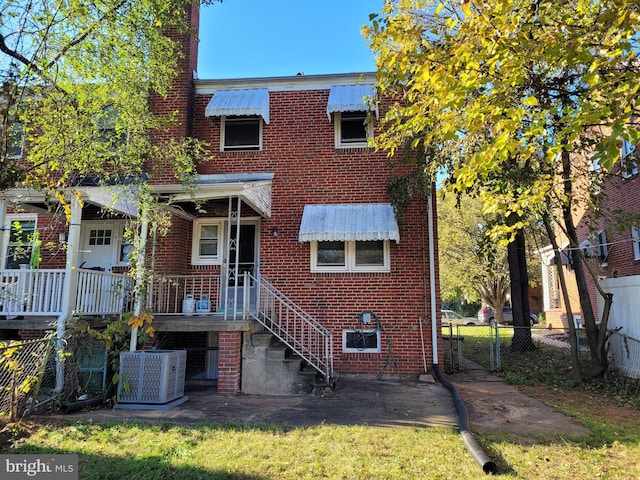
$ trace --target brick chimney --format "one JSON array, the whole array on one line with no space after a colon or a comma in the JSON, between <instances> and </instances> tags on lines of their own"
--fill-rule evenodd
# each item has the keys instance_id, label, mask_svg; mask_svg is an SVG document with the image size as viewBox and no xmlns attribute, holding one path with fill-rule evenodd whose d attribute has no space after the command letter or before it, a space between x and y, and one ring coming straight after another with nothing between
<instances>
[{"instance_id":1,"label":"brick chimney","mask_svg":"<svg viewBox=\"0 0 640 480\"><path fill-rule=\"evenodd\" d=\"M169 115L176 111L175 123L170 127L154 133L152 141L158 142L172 138L184 138L192 135L193 116L195 97L194 75L197 68L199 17L199 8L196 2L192 2L186 9L185 14L192 28L186 33L180 32L174 27L169 28L167 35L178 43L177 52L180 56L177 60L177 75L174 80L173 85L165 98L153 92L150 96L151 110L160 115ZM172 172L155 165L153 175L153 183L176 183Z\"/></svg>"}]
</instances>

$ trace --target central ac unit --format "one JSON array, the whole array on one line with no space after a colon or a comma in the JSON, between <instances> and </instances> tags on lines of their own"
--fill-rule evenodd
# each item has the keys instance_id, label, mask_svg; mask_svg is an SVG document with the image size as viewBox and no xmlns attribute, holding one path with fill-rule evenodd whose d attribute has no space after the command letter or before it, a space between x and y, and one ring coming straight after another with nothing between
<instances>
[{"instance_id":1,"label":"central ac unit","mask_svg":"<svg viewBox=\"0 0 640 480\"><path fill-rule=\"evenodd\" d=\"M161 404L170 402L184 395L184 390L186 367L186 350L151 350L147 351L124 352L120 354L120 378L118 384L117 402L122 403Z\"/></svg>"}]
</instances>

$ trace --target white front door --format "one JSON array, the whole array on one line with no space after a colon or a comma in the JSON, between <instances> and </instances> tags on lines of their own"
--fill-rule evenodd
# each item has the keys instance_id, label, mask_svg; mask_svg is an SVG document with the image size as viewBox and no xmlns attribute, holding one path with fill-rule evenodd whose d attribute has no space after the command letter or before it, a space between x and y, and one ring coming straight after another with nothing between
<instances>
[{"instance_id":1,"label":"white front door","mask_svg":"<svg viewBox=\"0 0 640 480\"><path fill-rule=\"evenodd\" d=\"M102 271L110 271L117 262L118 249L121 242L122 229L123 223L110 221L89 221L83 223L82 245L79 254L79 260L81 268L94 269L99 269Z\"/></svg>"}]
</instances>

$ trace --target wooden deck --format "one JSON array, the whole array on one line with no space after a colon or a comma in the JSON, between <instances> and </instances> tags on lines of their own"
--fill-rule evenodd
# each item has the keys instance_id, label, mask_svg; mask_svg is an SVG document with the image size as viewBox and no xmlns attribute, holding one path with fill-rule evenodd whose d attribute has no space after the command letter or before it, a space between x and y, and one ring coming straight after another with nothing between
<instances>
[{"instance_id":1,"label":"wooden deck","mask_svg":"<svg viewBox=\"0 0 640 480\"><path fill-rule=\"evenodd\" d=\"M155 330L164 332L179 331L187 332L206 331L251 331L251 322L242 320L242 316L237 316L235 320L228 318L224 321L224 315L220 313L209 313L190 316L180 315L169 315L155 316L152 325ZM57 317L51 316L29 316L8 320L0 316L0 330L56 330ZM90 322L92 328L99 328L105 324L105 318L89 317L84 319Z\"/></svg>"}]
</instances>

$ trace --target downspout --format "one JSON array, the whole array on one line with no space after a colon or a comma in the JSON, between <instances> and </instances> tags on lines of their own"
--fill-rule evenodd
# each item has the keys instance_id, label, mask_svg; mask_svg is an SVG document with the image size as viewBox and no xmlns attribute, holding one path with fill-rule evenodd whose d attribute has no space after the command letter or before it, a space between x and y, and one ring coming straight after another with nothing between
<instances>
[{"instance_id":1,"label":"downspout","mask_svg":"<svg viewBox=\"0 0 640 480\"><path fill-rule=\"evenodd\" d=\"M428 244L429 266L430 299L431 321L432 343L432 363L434 367L438 365L438 335L437 328L436 291L435 286L436 282L435 269L435 246L433 212L433 184L429 190L427 203L428 229Z\"/></svg>"},{"instance_id":2,"label":"downspout","mask_svg":"<svg viewBox=\"0 0 640 480\"><path fill-rule=\"evenodd\" d=\"M436 280L435 271L435 247L433 213L433 183L427 199L429 263L430 299L431 305L432 356L433 370L436 380L451 392L458 417L459 429L460 434L467 449L479 466L481 466L485 474L497 474L497 466L486 454L482 449L469 429L468 416L468 411L461 398L455 386L444 378L440 371L438 361L438 339L437 324L436 295L435 284Z\"/></svg>"}]
</instances>

